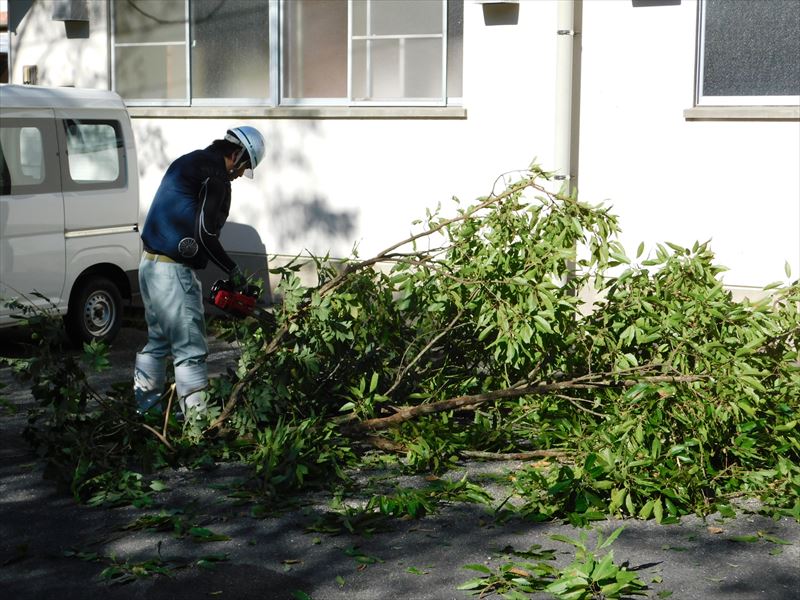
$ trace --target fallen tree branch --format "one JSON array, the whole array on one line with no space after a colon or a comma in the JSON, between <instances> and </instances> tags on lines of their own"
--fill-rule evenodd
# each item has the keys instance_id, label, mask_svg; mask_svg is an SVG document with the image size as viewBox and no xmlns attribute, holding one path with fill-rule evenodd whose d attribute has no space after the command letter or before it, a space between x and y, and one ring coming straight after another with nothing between
<instances>
[{"instance_id":1,"label":"fallen tree branch","mask_svg":"<svg viewBox=\"0 0 800 600\"><path fill-rule=\"evenodd\" d=\"M508 453L500 453L483 451L463 450L458 453L463 457L468 458L488 460L518 460L522 461L529 460L536 458L565 458L570 456L570 452L558 450L536 450L524 452Z\"/></svg>"},{"instance_id":2,"label":"fallen tree branch","mask_svg":"<svg viewBox=\"0 0 800 600\"><path fill-rule=\"evenodd\" d=\"M516 387L506 388L481 394L467 395L431 403L407 407L390 416L370 419L350 425L346 428L356 433L360 432L384 430L421 416L453 410L461 410L467 407L475 407L491 401L533 395L539 395L557 392L568 389L628 388L640 383L687 383L702 380L701 376L665 376L645 376L640 378L616 381L608 379L590 379L584 376L575 379L550 383L539 383Z\"/></svg>"}]
</instances>

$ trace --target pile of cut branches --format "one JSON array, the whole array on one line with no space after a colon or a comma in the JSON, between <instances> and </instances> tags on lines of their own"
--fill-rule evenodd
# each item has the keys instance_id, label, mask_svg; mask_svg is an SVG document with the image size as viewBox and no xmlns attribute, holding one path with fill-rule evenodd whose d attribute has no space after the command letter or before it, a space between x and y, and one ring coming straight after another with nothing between
<instances>
[{"instance_id":1,"label":"pile of cut branches","mask_svg":"<svg viewBox=\"0 0 800 600\"><path fill-rule=\"evenodd\" d=\"M505 506L535 519L571 515L584 520L617 514L671 521L688 512L708 513L740 494L757 496L774 509L800 519L800 370L798 363L800 284L776 284L766 289L763 301L735 302L723 286L708 243L686 248L668 243L630 260L616 237L619 223L609 209L549 191L549 175L534 165L497 191L445 219L438 209L415 226L419 231L370 258L337 264L313 256L319 280L314 287L300 284L301 259L278 270L282 301L268 322L252 319L227 325L227 334L241 342L242 354L238 369L213 383L218 406L191 439L218 459L229 456L253 463L261 494L271 497L338 473L341 479L368 449L400 457L409 470L441 472L462 458L546 458L514 474L515 501ZM165 465L187 448L178 444L151 454ZM157 440L162 446L171 431L166 424Z\"/></svg>"},{"instance_id":2,"label":"pile of cut branches","mask_svg":"<svg viewBox=\"0 0 800 600\"><path fill-rule=\"evenodd\" d=\"M337 424L335 434L404 455L407 466L420 470L444 470L453 458L469 456L556 456L561 463L527 478L540 491L520 490L529 511L546 517L572 510L674 518L687 511L705 512L743 490L798 512L800 488L800 374L798 356L800 287L774 285L760 302L735 302L723 287L708 243L688 248L661 244L638 264L633 264L616 238L617 218L606 208L547 191L548 174L534 166L502 189L447 218L429 213L419 232L366 260L353 260L336 269L320 260L318 286L302 287L295 264L279 269L283 302L276 312L277 329L250 322L242 365L219 414L208 429L230 428L243 434L286 418ZM591 307L582 298L594 291Z\"/></svg>"}]
</instances>

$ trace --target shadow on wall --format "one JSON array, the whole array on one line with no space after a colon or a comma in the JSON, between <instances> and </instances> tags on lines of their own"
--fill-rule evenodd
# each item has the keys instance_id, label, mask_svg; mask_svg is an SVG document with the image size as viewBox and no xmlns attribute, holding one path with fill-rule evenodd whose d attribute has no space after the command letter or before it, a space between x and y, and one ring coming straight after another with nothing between
<instances>
[{"instance_id":1,"label":"shadow on wall","mask_svg":"<svg viewBox=\"0 0 800 600\"><path fill-rule=\"evenodd\" d=\"M144 177L146 170L152 168L159 173L159 178L165 173L172 161L167 155L165 150L166 146L166 141L161 127L155 125L147 124L135 129L139 176ZM143 198L140 200L145 201L149 204L150 199Z\"/></svg>"},{"instance_id":2,"label":"shadow on wall","mask_svg":"<svg viewBox=\"0 0 800 600\"><path fill-rule=\"evenodd\" d=\"M272 205L272 220L275 238L280 248L301 246L317 254L325 254L332 251L337 244L350 246L356 226L356 211L352 210L335 211L326 198L318 194L307 196L299 194L289 198L276 198ZM324 243L326 247L316 247Z\"/></svg>"},{"instance_id":3,"label":"shadow on wall","mask_svg":"<svg viewBox=\"0 0 800 600\"><path fill-rule=\"evenodd\" d=\"M310 138L321 135L319 124L309 119L292 123L290 129L263 121L257 125L265 137L267 154L264 160L264 171L257 172L258 183L264 185L273 177L277 187L251 199L235 182L232 187L233 204L230 218L222 231L222 244L234 259L252 261L247 265L239 263L250 272L258 272L266 276L266 258L268 254L296 255L311 252L317 255L350 256L358 217L357 209L343 210L334 208L324 190L315 187L302 191L282 189L284 182L298 182L302 185L314 180L314 167L305 148L310 145ZM158 182L176 157L170 154L166 131L160 123L140 120L135 127L140 177L157 177ZM204 283L211 283L225 275L212 269L212 274L202 276ZM224 131L208 131L207 144L224 135ZM141 195L140 208L149 206L152 198ZM270 246L266 248L261 236L268 237ZM143 209L139 222L145 221L146 213ZM141 194L152 194L152 191L139 190ZM205 147L205 142L196 147Z\"/></svg>"},{"instance_id":4,"label":"shadow on wall","mask_svg":"<svg viewBox=\"0 0 800 600\"><path fill-rule=\"evenodd\" d=\"M42 47L42 52L37 56L25 55L22 59L25 65L29 64L38 66L37 81L39 85L60 86L71 86L89 89L108 89L108 81L105 77L88 69L82 69L82 65L90 64L94 49L90 43L90 23L99 23L105 19L105 5L99 2L91 2L87 4L88 12L84 15L90 21L74 22L52 20L54 7L58 5L30 0L16 0L16 4L10 7L15 22L9 23L9 28L16 38L14 45L16 49ZM48 69L50 53L68 55L71 69L60 68ZM17 67L20 57L16 56L17 52L12 52L12 62L9 66L9 79L13 78L17 68L22 72L22 65ZM41 11L41 15L32 15L36 11ZM20 78L12 83L22 83ZM33 44L27 44L29 39L33 40ZM71 74L73 79L64 79ZM59 43L69 40L66 45Z\"/></svg>"}]
</instances>

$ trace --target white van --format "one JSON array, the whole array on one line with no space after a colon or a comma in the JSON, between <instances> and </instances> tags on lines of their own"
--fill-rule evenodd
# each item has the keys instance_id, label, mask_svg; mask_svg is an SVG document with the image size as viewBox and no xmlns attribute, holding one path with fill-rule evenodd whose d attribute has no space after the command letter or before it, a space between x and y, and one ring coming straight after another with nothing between
<instances>
[{"instance_id":1,"label":"white van","mask_svg":"<svg viewBox=\"0 0 800 600\"><path fill-rule=\"evenodd\" d=\"M122 100L115 92L32 86L0 85L0 327L19 323L6 303L12 300L43 307L53 307L64 316L69 337L78 342L96 339L110 341L117 333L122 323L123 303L138 296L137 268L142 249L138 231L138 175L135 146L129 116Z\"/></svg>"}]
</instances>

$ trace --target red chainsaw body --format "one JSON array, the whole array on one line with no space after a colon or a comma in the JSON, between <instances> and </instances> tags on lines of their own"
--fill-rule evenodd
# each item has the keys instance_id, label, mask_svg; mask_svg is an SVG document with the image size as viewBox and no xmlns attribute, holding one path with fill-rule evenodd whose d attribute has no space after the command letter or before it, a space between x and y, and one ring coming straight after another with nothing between
<instances>
[{"instance_id":1,"label":"red chainsaw body","mask_svg":"<svg viewBox=\"0 0 800 600\"><path fill-rule=\"evenodd\" d=\"M210 300L213 305L222 310L229 313L244 317L249 316L253 313L257 299L257 294L248 293L249 290L239 291L235 291L228 286L226 282L218 281L211 288Z\"/></svg>"}]
</instances>

